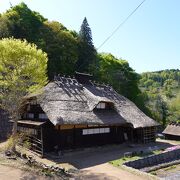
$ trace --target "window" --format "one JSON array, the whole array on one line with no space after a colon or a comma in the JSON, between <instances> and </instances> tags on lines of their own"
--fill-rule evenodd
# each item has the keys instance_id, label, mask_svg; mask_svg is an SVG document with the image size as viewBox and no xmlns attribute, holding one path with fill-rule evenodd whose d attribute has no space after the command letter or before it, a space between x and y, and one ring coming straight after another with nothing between
<instances>
[{"instance_id":1,"label":"window","mask_svg":"<svg viewBox=\"0 0 180 180\"><path fill-rule=\"evenodd\" d=\"M83 129L83 135L87 135L88 133L88 129Z\"/></svg>"},{"instance_id":2,"label":"window","mask_svg":"<svg viewBox=\"0 0 180 180\"><path fill-rule=\"evenodd\" d=\"M104 133L109 133L110 132L110 128L104 128Z\"/></svg>"},{"instance_id":3,"label":"window","mask_svg":"<svg viewBox=\"0 0 180 180\"><path fill-rule=\"evenodd\" d=\"M95 107L98 109L105 109L106 107L106 103L102 102L101 102Z\"/></svg>"},{"instance_id":4,"label":"window","mask_svg":"<svg viewBox=\"0 0 180 180\"><path fill-rule=\"evenodd\" d=\"M27 118L33 119L34 118L34 114L32 113L27 113Z\"/></svg>"},{"instance_id":5,"label":"window","mask_svg":"<svg viewBox=\"0 0 180 180\"><path fill-rule=\"evenodd\" d=\"M40 113L39 115L39 119L48 119L47 115L44 113Z\"/></svg>"},{"instance_id":6,"label":"window","mask_svg":"<svg viewBox=\"0 0 180 180\"><path fill-rule=\"evenodd\" d=\"M96 128L92 129L83 129L83 130L82 134L85 135L91 135L89 134L93 135L91 134L97 134L110 133L110 128Z\"/></svg>"}]
</instances>

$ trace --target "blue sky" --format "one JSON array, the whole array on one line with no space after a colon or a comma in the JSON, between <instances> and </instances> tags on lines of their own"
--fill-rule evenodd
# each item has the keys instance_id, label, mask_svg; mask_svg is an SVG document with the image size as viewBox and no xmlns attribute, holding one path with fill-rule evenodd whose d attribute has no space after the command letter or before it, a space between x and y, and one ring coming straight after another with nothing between
<instances>
[{"instance_id":1,"label":"blue sky","mask_svg":"<svg viewBox=\"0 0 180 180\"><path fill-rule=\"evenodd\" d=\"M109 52L119 58L126 59L132 68L138 72L153 71L165 69L180 69L180 0L146 0L145 2L131 18L118 30L114 36L101 47L97 52ZM80 26L84 17L86 16L92 31L94 44L97 48L102 43L123 20L143 1L141 0L24 0L30 9L40 12L42 15L50 20L55 20L60 22L69 29L79 31ZM0 13L5 12L10 7L9 0L0 0ZM10 0L13 6L23 1L21 0Z\"/></svg>"}]
</instances>

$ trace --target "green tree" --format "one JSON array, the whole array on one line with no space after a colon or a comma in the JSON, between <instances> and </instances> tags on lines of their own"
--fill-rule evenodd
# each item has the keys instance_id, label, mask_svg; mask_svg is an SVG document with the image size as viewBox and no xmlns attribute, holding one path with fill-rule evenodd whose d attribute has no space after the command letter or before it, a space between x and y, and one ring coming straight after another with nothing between
<instances>
[{"instance_id":1,"label":"green tree","mask_svg":"<svg viewBox=\"0 0 180 180\"><path fill-rule=\"evenodd\" d=\"M92 33L88 23L86 17L85 17L82 23L81 28L79 34L80 40L84 42L90 46L90 47L94 47L92 37Z\"/></svg>"},{"instance_id":2,"label":"green tree","mask_svg":"<svg viewBox=\"0 0 180 180\"><path fill-rule=\"evenodd\" d=\"M11 30L12 32L12 29L13 25L10 20L9 20L7 16L3 15L0 15L0 39L11 36L12 34Z\"/></svg>"},{"instance_id":3,"label":"green tree","mask_svg":"<svg viewBox=\"0 0 180 180\"><path fill-rule=\"evenodd\" d=\"M137 73L136 74L132 68L131 68L126 60L118 59L111 54L103 53L102 54L98 54L98 65L96 71L94 69L94 72L95 76L98 81L103 82L110 84L120 93L132 100L135 101L140 91L138 87L138 83L139 77Z\"/></svg>"},{"instance_id":4,"label":"green tree","mask_svg":"<svg viewBox=\"0 0 180 180\"><path fill-rule=\"evenodd\" d=\"M170 102L169 107L169 111L170 111L168 119L169 121L173 121L180 122L180 93L176 96L178 97L172 98L174 99Z\"/></svg>"},{"instance_id":5,"label":"green tree","mask_svg":"<svg viewBox=\"0 0 180 180\"><path fill-rule=\"evenodd\" d=\"M85 17L81 26L79 34L78 49L78 60L76 64L76 70L80 72L91 72L94 67L96 63L96 53L97 53L94 47L93 43L91 30L87 21L86 17Z\"/></svg>"},{"instance_id":6,"label":"green tree","mask_svg":"<svg viewBox=\"0 0 180 180\"><path fill-rule=\"evenodd\" d=\"M40 39L42 39L43 40L39 42L41 48L46 52L47 52L49 61L48 62L48 73L49 79L53 79L54 78L54 74L58 74L58 73L66 75L73 75L75 71L75 67L78 57L77 43L77 39L61 24L58 22L54 22L56 21L50 22L46 21L41 29Z\"/></svg>"},{"instance_id":7,"label":"green tree","mask_svg":"<svg viewBox=\"0 0 180 180\"><path fill-rule=\"evenodd\" d=\"M160 95L158 95L156 100L156 104L155 108L156 106L156 111L159 112L159 117L162 122L162 123L164 127L167 123L167 121L168 109L167 104L162 98Z\"/></svg>"},{"instance_id":8,"label":"green tree","mask_svg":"<svg viewBox=\"0 0 180 180\"><path fill-rule=\"evenodd\" d=\"M180 70L178 69L168 69L160 71L143 73L141 74L141 78L139 82L139 86L142 92L147 94L147 98L145 102L145 107L149 109L151 113L149 114L153 115L151 117L157 120L162 124L164 125L168 123L170 121L178 121L180 112L179 106L177 106L178 96L178 94L180 91L179 81L180 77Z\"/></svg>"},{"instance_id":9,"label":"green tree","mask_svg":"<svg viewBox=\"0 0 180 180\"><path fill-rule=\"evenodd\" d=\"M46 19L38 13L29 9L25 3L20 3L20 4L11 8L4 14L13 25L13 33L12 35L16 38L25 39L30 42L36 43L38 40L40 31L40 27L44 26L43 25L43 23Z\"/></svg>"},{"instance_id":10,"label":"green tree","mask_svg":"<svg viewBox=\"0 0 180 180\"><path fill-rule=\"evenodd\" d=\"M78 57L78 52L77 43L78 35L73 31L68 31L68 29L60 23L55 21L49 22L42 16L37 12L33 11L28 8L26 4L20 2L20 4L11 8L5 13L0 16L0 37L8 37L12 36L19 39L25 39L29 42L33 42L42 50L47 53L49 61L48 62L48 76L50 80L54 78L54 74L58 74L58 73L62 74L73 75L75 71L75 65L77 61Z\"/></svg>"},{"instance_id":11,"label":"green tree","mask_svg":"<svg viewBox=\"0 0 180 180\"><path fill-rule=\"evenodd\" d=\"M44 86L47 82L46 72L47 64L47 55L40 50L38 50L36 46L32 44L28 44L25 40L23 41L11 38L9 39L4 39L0 40L0 107L8 112L10 117L14 120L13 129L13 136L15 136L17 132L17 122L20 117L19 112L24 96L28 95L28 94L37 90Z\"/></svg>"}]
</instances>

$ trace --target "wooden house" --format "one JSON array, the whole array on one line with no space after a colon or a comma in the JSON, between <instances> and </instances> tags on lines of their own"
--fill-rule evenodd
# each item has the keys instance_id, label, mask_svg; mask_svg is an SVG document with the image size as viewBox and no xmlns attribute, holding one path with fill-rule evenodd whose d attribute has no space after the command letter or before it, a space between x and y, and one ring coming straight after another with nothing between
<instances>
[{"instance_id":1,"label":"wooden house","mask_svg":"<svg viewBox=\"0 0 180 180\"><path fill-rule=\"evenodd\" d=\"M56 148L60 150L109 144L122 143L126 141L141 143L155 142L155 133L158 123L144 114L141 110L137 108L135 104L123 96L119 94L110 86L98 84L92 81L92 76L90 75L80 73L76 73L75 78L69 78L58 76L55 77L54 82L51 82L44 87L42 91L36 94L32 94L25 98L22 108L22 119L18 121L18 131L28 133L31 138L32 144L35 147L39 147L36 150L42 153L52 151Z\"/></svg>"},{"instance_id":2,"label":"wooden house","mask_svg":"<svg viewBox=\"0 0 180 180\"><path fill-rule=\"evenodd\" d=\"M165 134L165 139L174 140L179 140L180 142L180 123L174 122L170 122L172 123L169 123L163 132L164 136Z\"/></svg>"}]
</instances>

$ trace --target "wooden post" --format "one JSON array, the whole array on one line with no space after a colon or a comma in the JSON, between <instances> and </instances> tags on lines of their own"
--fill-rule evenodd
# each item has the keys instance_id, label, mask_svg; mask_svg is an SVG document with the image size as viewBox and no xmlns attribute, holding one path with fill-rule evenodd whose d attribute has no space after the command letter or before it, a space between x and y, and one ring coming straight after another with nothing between
<instances>
[{"instance_id":1,"label":"wooden post","mask_svg":"<svg viewBox=\"0 0 180 180\"><path fill-rule=\"evenodd\" d=\"M41 149L42 153L41 151L42 155L41 153L42 159L44 156L44 151L43 138L43 130L41 125L41 141L42 151Z\"/></svg>"},{"instance_id":2,"label":"wooden post","mask_svg":"<svg viewBox=\"0 0 180 180\"><path fill-rule=\"evenodd\" d=\"M131 138L132 144L134 140L133 135L133 128L131 128Z\"/></svg>"},{"instance_id":3,"label":"wooden post","mask_svg":"<svg viewBox=\"0 0 180 180\"><path fill-rule=\"evenodd\" d=\"M73 127L73 148L76 148L76 141L75 132L76 128L75 130L75 124Z\"/></svg>"}]
</instances>

